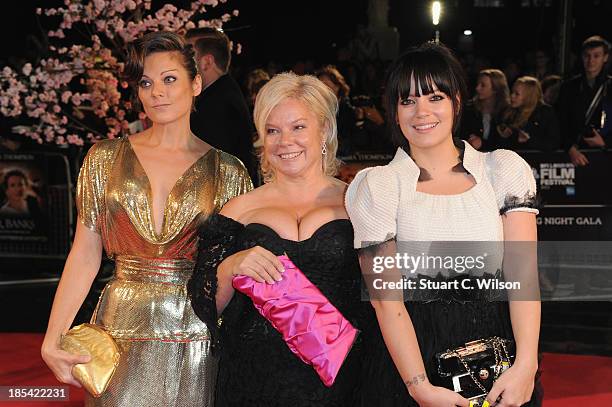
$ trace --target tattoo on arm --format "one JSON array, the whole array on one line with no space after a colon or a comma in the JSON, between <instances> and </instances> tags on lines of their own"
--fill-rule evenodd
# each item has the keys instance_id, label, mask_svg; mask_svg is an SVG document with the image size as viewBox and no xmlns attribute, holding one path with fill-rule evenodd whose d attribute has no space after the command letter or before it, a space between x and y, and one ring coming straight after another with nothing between
<instances>
[{"instance_id":1,"label":"tattoo on arm","mask_svg":"<svg viewBox=\"0 0 612 407\"><path fill-rule=\"evenodd\" d=\"M404 382L408 387L414 386L412 385L417 385L424 382L426 378L426 375L424 374L420 374Z\"/></svg>"}]
</instances>

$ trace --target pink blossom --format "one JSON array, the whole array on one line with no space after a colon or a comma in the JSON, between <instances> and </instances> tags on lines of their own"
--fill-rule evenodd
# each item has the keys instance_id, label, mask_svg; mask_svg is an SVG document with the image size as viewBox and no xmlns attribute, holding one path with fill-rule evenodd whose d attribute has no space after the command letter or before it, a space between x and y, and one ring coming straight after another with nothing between
<instances>
[{"instance_id":1,"label":"pink blossom","mask_svg":"<svg viewBox=\"0 0 612 407\"><path fill-rule=\"evenodd\" d=\"M79 146L84 144L83 141L78 135L74 134L71 134L67 136L67 140L69 144L79 145ZM90 133L88 133L92 135L92 139L93 138L93 134Z\"/></svg>"},{"instance_id":2,"label":"pink blossom","mask_svg":"<svg viewBox=\"0 0 612 407\"><path fill-rule=\"evenodd\" d=\"M94 8L95 6L96 11L100 12L101 11L105 8L105 4L106 5L104 0L93 0Z\"/></svg>"},{"instance_id":3,"label":"pink blossom","mask_svg":"<svg viewBox=\"0 0 612 407\"><path fill-rule=\"evenodd\" d=\"M106 22L102 20L99 20L95 22L96 27L98 31L104 31L106 28Z\"/></svg>"},{"instance_id":4,"label":"pink blossom","mask_svg":"<svg viewBox=\"0 0 612 407\"><path fill-rule=\"evenodd\" d=\"M81 95L77 93L78 94L74 94L71 98L72 103L76 106L77 106L81 105L82 99L81 100Z\"/></svg>"},{"instance_id":5,"label":"pink blossom","mask_svg":"<svg viewBox=\"0 0 612 407\"><path fill-rule=\"evenodd\" d=\"M188 2L186 8L179 8L171 4L166 4L151 13L152 0L63 0L64 7L35 10L39 15L58 16L56 25L49 30L49 37L63 39L75 23L84 24L97 33L91 36L90 44L76 44L66 47L49 46L51 57L40 61L39 66L25 65L16 72L7 67L0 70L0 114L12 117L30 117L29 124L23 127L20 133L40 143L51 142L59 144L82 144L85 139L94 141L98 138L115 137L127 130L127 113L132 111L132 106L122 89L127 89L127 83L118 79L124 64L117 56L121 55L118 48L147 32L165 30L182 32L197 26L209 26L218 28L238 14L237 10L213 20L202 19L201 13L205 12L204 6L217 6L220 2L216 0L196 0ZM80 126L62 114L62 110L71 111L80 120L89 125L92 114L105 119L101 129L79 137ZM75 86L85 87L80 93L74 93ZM138 113L139 117L146 119L145 113ZM106 48L112 43L107 39L113 39L112 48Z\"/></svg>"}]
</instances>

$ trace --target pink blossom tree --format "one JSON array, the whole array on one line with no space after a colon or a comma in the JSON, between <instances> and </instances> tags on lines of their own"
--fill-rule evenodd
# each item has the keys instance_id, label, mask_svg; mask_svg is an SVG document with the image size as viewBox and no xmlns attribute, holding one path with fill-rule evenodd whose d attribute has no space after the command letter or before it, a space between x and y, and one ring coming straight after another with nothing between
<instances>
[{"instance_id":1,"label":"pink blossom tree","mask_svg":"<svg viewBox=\"0 0 612 407\"><path fill-rule=\"evenodd\" d=\"M228 0L204 0L192 1L189 9L179 9L174 5L166 4L156 11L152 10L151 0L65 0L65 6L60 8L36 9L37 14L57 18L61 21L56 29L47 33L53 44L49 50L50 57L43 59L35 66L28 62L19 70L6 66L0 72L0 114L24 122L13 128L15 132L31 138L40 143L68 144L82 145L87 141L116 137L128 131L128 120L133 113L127 84L120 79L125 58L124 45L149 31L170 31L182 33L189 29L197 27L220 27L239 13L236 9L229 13L217 12L219 18L203 19L208 10ZM65 45L73 38L83 39L83 44Z\"/></svg>"}]
</instances>

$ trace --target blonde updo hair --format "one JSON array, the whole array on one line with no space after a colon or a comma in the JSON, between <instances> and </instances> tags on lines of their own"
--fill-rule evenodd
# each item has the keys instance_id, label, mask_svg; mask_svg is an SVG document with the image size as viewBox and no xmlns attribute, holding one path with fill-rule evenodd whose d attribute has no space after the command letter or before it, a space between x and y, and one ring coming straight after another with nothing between
<instances>
[{"instance_id":1,"label":"blonde updo hair","mask_svg":"<svg viewBox=\"0 0 612 407\"><path fill-rule=\"evenodd\" d=\"M288 72L276 75L268 83L262 87L257 96L254 108L254 120L257 131L261 139L266 138L266 122L272 110L286 98L292 98L301 102L319 119L319 124L323 133L327 154L323 156L323 171L325 175L332 176L337 174L339 163L336 156L338 146L336 117L338 110L338 102L336 96L323 82L311 75L305 75L299 76L293 73ZM264 182L268 182L274 179L274 171L266 157L264 147L260 155L260 165Z\"/></svg>"}]
</instances>

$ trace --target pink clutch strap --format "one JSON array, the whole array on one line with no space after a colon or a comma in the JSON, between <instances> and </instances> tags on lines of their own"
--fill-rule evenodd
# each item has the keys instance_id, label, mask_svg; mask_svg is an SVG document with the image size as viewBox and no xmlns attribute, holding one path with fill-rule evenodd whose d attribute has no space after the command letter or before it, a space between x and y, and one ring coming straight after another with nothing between
<instances>
[{"instance_id":1,"label":"pink clutch strap","mask_svg":"<svg viewBox=\"0 0 612 407\"><path fill-rule=\"evenodd\" d=\"M282 336L288 346L303 362L312 365L324 384L329 387L333 384L338 373L359 332L352 325L306 276L293 263L286 255L278 256L285 269L281 281L274 284L260 283L247 276L234 276L233 287L251 298L255 307L263 317L267 319Z\"/></svg>"}]
</instances>

